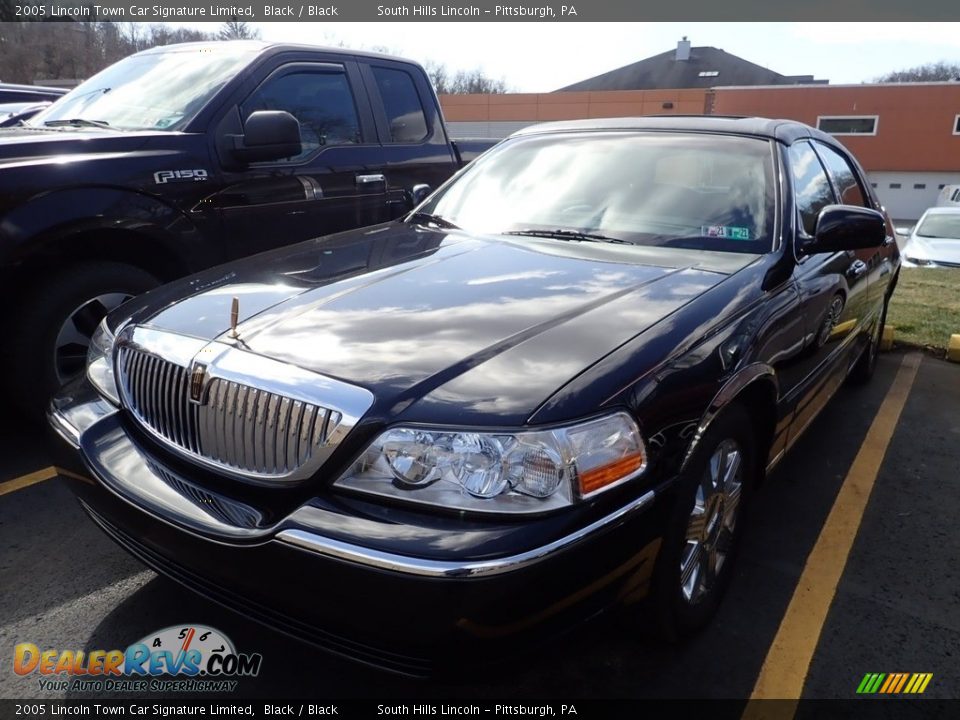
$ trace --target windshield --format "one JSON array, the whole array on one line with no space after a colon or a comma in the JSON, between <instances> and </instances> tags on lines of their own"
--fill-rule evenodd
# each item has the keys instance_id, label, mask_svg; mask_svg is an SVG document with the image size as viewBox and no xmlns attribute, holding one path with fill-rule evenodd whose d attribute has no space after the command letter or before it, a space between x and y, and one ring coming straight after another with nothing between
<instances>
[{"instance_id":1,"label":"windshield","mask_svg":"<svg viewBox=\"0 0 960 720\"><path fill-rule=\"evenodd\" d=\"M921 222L916 231L916 236L931 238L941 238L960 239L960 213L956 214L950 213L938 213L927 215Z\"/></svg>"},{"instance_id":2,"label":"windshield","mask_svg":"<svg viewBox=\"0 0 960 720\"><path fill-rule=\"evenodd\" d=\"M213 43L163 52L134 55L118 62L89 79L29 121L29 125L62 124L71 121L103 123L120 130L180 130L237 71L250 62L259 48L246 44L218 44Z\"/></svg>"},{"instance_id":3,"label":"windshield","mask_svg":"<svg viewBox=\"0 0 960 720\"><path fill-rule=\"evenodd\" d=\"M546 234L573 241L610 241L719 251L761 253L772 249L774 202L773 153L768 141L741 137L687 133L605 131L543 136L526 136L507 142L478 159L454 182L419 210L466 230L479 233Z\"/></svg>"}]
</instances>

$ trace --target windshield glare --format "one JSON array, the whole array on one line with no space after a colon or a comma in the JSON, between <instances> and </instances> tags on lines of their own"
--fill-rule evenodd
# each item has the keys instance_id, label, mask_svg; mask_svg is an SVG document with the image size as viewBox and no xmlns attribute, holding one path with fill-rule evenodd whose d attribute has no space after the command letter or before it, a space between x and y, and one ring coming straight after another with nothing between
<instances>
[{"instance_id":1,"label":"windshield glare","mask_svg":"<svg viewBox=\"0 0 960 720\"><path fill-rule=\"evenodd\" d=\"M466 230L483 234L565 229L640 244L735 252L762 253L772 248L774 203L773 156L769 141L741 137L687 133L605 131L545 136L527 136L508 141L481 158L421 210L441 217Z\"/></svg>"},{"instance_id":2,"label":"windshield glare","mask_svg":"<svg viewBox=\"0 0 960 720\"><path fill-rule=\"evenodd\" d=\"M960 214L938 213L927 215L920 224L916 231L917 236L930 238L945 238L960 239Z\"/></svg>"},{"instance_id":3,"label":"windshield glare","mask_svg":"<svg viewBox=\"0 0 960 720\"><path fill-rule=\"evenodd\" d=\"M199 45L195 48L131 56L107 68L80 85L30 121L30 125L39 126L58 120L83 120L108 123L111 127L123 130L180 130L237 71L251 61L258 49L247 45L212 45Z\"/></svg>"}]
</instances>

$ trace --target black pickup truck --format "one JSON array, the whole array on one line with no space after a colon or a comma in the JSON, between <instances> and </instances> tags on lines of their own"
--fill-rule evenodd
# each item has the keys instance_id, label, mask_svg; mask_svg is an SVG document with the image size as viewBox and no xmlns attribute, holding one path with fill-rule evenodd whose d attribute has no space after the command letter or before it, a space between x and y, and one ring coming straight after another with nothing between
<instances>
[{"instance_id":1,"label":"black pickup truck","mask_svg":"<svg viewBox=\"0 0 960 720\"><path fill-rule=\"evenodd\" d=\"M101 72L19 127L0 130L0 291L14 325L3 350L9 392L23 409L36 415L58 385L83 369L90 337L103 315L124 300L161 283L231 259L326 234L385 221L400 216L490 144L477 141L455 144L447 136L437 98L423 69L413 62L377 54L260 42L188 43L151 49L128 57Z\"/></svg>"}]
</instances>

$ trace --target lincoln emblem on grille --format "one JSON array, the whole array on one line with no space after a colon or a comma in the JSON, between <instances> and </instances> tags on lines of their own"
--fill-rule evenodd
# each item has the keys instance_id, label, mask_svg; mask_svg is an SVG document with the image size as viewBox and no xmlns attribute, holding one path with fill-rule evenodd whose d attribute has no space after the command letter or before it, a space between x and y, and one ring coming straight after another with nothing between
<instances>
[{"instance_id":1,"label":"lincoln emblem on grille","mask_svg":"<svg viewBox=\"0 0 960 720\"><path fill-rule=\"evenodd\" d=\"M190 380L190 400L195 403L202 403L202 398L206 368L205 364L195 363L191 371Z\"/></svg>"}]
</instances>

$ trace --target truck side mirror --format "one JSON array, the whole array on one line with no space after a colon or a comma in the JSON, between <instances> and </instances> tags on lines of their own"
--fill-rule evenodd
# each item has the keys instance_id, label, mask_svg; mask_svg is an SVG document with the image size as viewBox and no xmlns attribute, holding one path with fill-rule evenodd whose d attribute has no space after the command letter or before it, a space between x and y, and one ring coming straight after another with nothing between
<instances>
[{"instance_id":1,"label":"truck side mirror","mask_svg":"<svg viewBox=\"0 0 960 720\"><path fill-rule=\"evenodd\" d=\"M801 254L805 255L880 247L884 245L886 238L886 225L884 217L880 212L864 207L840 205L829 205L821 209L818 217L814 237L803 242L798 249Z\"/></svg>"},{"instance_id":2,"label":"truck side mirror","mask_svg":"<svg viewBox=\"0 0 960 720\"><path fill-rule=\"evenodd\" d=\"M235 159L244 163L260 162L281 159L298 155L302 152L302 146L299 121L288 112L275 110L260 110L250 114L245 123L243 135L232 135L233 143L231 152Z\"/></svg>"},{"instance_id":3,"label":"truck side mirror","mask_svg":"<svg viewBox=\"0 0 960 720\"><path fill-rule=\"evenodd\" d=\"M416 207L419 205L431 194L433 190L431 186L426 184L415 184L410 191L410 197L411 207Z\"/></svg>"}]
</instances>

